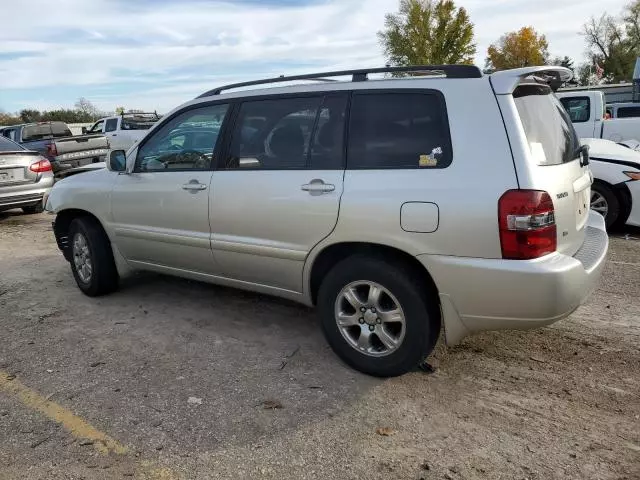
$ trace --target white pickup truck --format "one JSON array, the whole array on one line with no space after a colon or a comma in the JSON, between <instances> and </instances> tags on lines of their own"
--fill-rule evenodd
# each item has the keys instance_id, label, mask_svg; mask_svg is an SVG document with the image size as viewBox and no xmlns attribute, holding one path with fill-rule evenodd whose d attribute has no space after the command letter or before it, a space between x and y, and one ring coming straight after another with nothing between
<instances>
[{"instance_id":1,"label":"white pickup truck","mask_svg":"<svg viewBox=\"0 0 640 480\"><path fill-rule=\"evenodd\" d=\"M576 131L581 138L599 138L619 142L630 140L640 141L640 117L633 117L613 116L616 110L605 107L604 94L600 91L580 91L572 92L566 91L556 93L569 115ZM632 107L640 107L640 104L626 104Z\"/></svg>"},{"instance_id":2,"label":"white pickup truck","mask_svg":"<svg viewBox=\"0 0 640 480\"><path fill-rule=\"evenodd\" d=\"M121 149L126 151L144 136L146 133L160 118L158 114L154 113L125 113L110 117L103 118L94 123L88 130L83 129L83 133L91 134L94 133L102 133L108 139L111 149L117 150Z\"/></svg>"}]
</instances>

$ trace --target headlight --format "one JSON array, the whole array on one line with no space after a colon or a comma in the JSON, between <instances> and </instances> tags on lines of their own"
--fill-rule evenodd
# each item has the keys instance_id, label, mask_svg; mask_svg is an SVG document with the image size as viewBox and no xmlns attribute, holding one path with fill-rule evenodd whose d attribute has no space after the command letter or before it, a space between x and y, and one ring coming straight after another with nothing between
<instances>
[{"instance_id":1,"label":"headlight","mask_svg":"<svg viewBox=\"0 0 640 480\"><path fill-rule=\"evenodd\" d=\"M627 176L633 180L640 180L640 172L626 171L622 172Z\"/></svg>"}]
</instances>

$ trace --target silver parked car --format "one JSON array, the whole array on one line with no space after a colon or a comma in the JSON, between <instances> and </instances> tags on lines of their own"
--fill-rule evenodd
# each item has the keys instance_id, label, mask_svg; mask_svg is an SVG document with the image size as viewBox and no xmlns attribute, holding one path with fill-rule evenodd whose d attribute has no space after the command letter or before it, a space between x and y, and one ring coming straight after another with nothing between
<instances>
[{"instance_id":1,"label":"silver parked car","mask_svg":"<svg viewBox=\"0 0 640 480\"><path fill-rule=\"evenodd\" d=\"M570 78L569 70L559 67L534 67L484 75L474 66L423 66L322 73L236 84L212 90L170 112L127 152L112 150L106 169L61 180L53 189L46 208L57 215L53 231L81 290L92 297L115 290L120 276L131 270L148 270L281 296L318 307L325 336L336 353L352 367L373 375L392 377L412 369L432 350L442 330L449 345L476 331L509 328L529 328L549 324L571 314L597 285L609 244L602 216L589 210L591 177L587 150L581 147L571 122L548 84ZM323 80L319 83L239 91L235 88L294 80ZM409 78L368 79L371 73L412 72ZM326 81L332 77L346 77L350 81Z\"/></svg>"},{"instance_id":2,"label":"silver parked car","mask_svg":"<svg viewBox=\"0 0 640 480\"><path fill-rule=\"evenodd\" d=\"M0 211L17 208L21 208L26 213L37 213L43 211L43 201L49 193L54 183L54 179L50 162L35 151L31 151L9 139L0 136Z\"/></svg>"}]
</instances>

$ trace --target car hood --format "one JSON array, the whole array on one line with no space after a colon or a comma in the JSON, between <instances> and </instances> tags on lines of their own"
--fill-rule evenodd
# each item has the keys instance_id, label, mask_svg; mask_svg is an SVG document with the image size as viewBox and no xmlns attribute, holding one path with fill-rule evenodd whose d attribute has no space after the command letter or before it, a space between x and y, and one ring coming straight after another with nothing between
<instances>
[{"instance_id":1,"label":"car hood","mask_svg":"<svg viewBox=\"0 0 640 480\"><path fill-rule=\"evenodd\" d=\"M590 138L581 138L581 144L589 146L589 156L593 159L615 160L637 164L640 169L640 152L628 147L609 140Z\"/></svg>"}]
</instances>

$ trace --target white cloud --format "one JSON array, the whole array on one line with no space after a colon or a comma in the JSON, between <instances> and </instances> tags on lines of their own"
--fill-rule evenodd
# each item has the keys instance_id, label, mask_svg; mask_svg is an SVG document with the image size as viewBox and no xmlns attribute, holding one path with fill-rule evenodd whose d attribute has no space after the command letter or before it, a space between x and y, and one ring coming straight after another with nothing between
<instances>
[{"instance_id":1,"label":"white cloud","mask_svg":"<svg viewBox=\"0 0 640 480\"><path fill-rule=\"evenodd\" d=\"M0 44L0 107L9 97L15 103L18 97L35 108L58 103L55 98L45 101L47 90L70 86L106 110L122 104L165 111L215 85L262 76L297 73L334 67L339 69L384 64L376 34L384 24L384 14L397 9L397 0L330 0L305 6L274 7L255 3L234 4L220 1L184 0L172 2L116 2L112 0L58 0L52 10L50 0L30 0L28 8L4 9ZM589 16L602 14L604 3L592 0L465 0L456 3L467 8L476 27L479 66L483 64L486 48L504 32L530 25L547 35L553 55L568 55L580 61L584 50L583 40L577 33ZM608 12L620 11L626 0L608 0ZM44 15L32 14L39 11L48 12Z\"/></svg>"}]
</instances>

